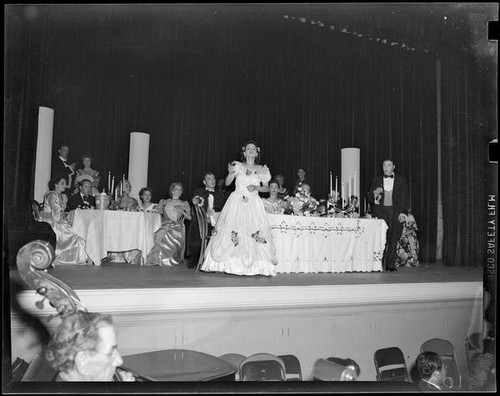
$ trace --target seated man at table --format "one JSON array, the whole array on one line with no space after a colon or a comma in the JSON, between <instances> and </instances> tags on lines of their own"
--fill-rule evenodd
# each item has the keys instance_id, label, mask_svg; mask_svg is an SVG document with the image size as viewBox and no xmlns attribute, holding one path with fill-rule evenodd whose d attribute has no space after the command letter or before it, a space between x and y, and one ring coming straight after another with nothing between
<instances>
[{"instance_id":1,"label":"seated man at table","mask_svg":"<svg viewBox=\"0 0 500 396\"><path fill-rule=\"evenodd\" d=\"M192 204L200 206L204 208L207 214L208 219L209 235L215 223L215 213L221 211L225 203L227 196L224 191L216 188L216 180L215 175L211 172L206 172L203 178L204 187L196 189L193 194ZM190 268L196 268L200 256L201 242L197 219L194 210L189 228L187 237L188 247L187 245L189 260L186 267Z\"/></svg>"},{"instance_id":2,"label":"seated man at table","mask_svg":"<svg viewBox=\"0 0 500 396\"><path fill-rule=\"evenodd\" d=\"M72 195L68 202L68 211L79 209L91 209L91 208L95 209L95 198L91 194L92 188L92 184L90 180L84 179L79 182L78 185L79 189L78 193Z\"/></svg>"},{"instance_id":3,"label":"seated man at table","mask_svg":"<svg viewBox=\"0 0 500 396\"><path fill-rule=\"evenodd\" d=\"M111 315L78 311L62 317L62 321L53 334L45 352L45 358L54 369L58 371L55 381L76 381L80 382L101 381L113 381L115 374L119 376L121 381L135 381L134 375L124 370L116 371L117 367L121 366L123 361L117 349L117 339Z\"/></svg>"}]
</instances>

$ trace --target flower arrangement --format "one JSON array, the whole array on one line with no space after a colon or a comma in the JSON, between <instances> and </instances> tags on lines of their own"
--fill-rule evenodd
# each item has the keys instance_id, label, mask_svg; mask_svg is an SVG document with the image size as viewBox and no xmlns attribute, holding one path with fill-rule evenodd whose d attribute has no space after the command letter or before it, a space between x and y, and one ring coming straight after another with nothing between
<instances>
[{"instance_id":1,"label":"flower arrangement","mask_svg":"<svg viewBox=\"0 0 500 396\"><path fill-rule=\"evenodd\" d=\"M289 213L294 215L303 216L319 216L319 208L320 204L311 194L309 190L302 187L298 187L297 192L294 196L288 197L286 199L287 203L285 213Z\"/></svg>"}]
</instances>

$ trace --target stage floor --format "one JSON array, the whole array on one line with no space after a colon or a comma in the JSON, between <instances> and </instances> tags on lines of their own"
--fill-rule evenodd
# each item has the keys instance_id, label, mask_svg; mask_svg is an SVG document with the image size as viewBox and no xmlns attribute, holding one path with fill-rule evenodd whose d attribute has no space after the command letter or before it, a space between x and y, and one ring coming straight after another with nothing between
<instances>
[{"instance_id":1,"label":"stage floor","mask_svg":"<svg viewBox=\"0 0 500 396\"><path fill-rule=\"evenodd\" d=\"M399 268L397 272L342 273L290 274L278 274L274 277L256 276L241 276L219 273L196 272L184 266L175 267L145 266L139 266L122 263L105 263L100 266L77 266L57 267L49 270L50 274L64 281L76 290L110 289L177 288L217 287L243 287L341 285L416 283L469 282L483 282L483 269L479 267L456 267L446 266L439 262L434 264L423 264L419 267L413 268ZM11 280L22 282L16 269L11 269Z\"/></svg>"}]
</instances>

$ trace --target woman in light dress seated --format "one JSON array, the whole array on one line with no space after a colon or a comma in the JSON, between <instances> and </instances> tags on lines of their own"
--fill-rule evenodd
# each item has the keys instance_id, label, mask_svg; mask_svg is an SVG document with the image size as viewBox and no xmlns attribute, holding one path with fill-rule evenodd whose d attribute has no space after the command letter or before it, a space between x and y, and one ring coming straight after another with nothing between
<instances>
[{"instance_id":1,"label":"woman in light dress seated","mask_svg":"<svg viewBox=\"0 0 500 396\"><path fill-rule=\"evenodd\" d=\"M95 197L99 193L98 189L100 180L99 171L91 168L92 158L90 155L82 155L81 160L84 168L77 169L73 184L74 190L74 194L78 194L78 183L85 179L90 180L92 184L92 188L91 195Z\"/></svg>"},{"instance_id":2,"label":"woman in light dress seated","mask_svg":"<svg viewBox=\"0 0 500 396\"><path fill-rule=\"evenodd\" d=\"M269 191L270 195L269 198L263 198L264 207L267 213L274 214L284 214L285 209L284 202L279 196L279 183L275 180L271 180L269 183Z\"/></svg>"},{"instance_id":3,"label":"woman in light dress seated","mask_svg":"<svg viewBox=\"0 0 500 396\"><path fill-rule=\"evenodd\" d=\"M185 219L191 220L191 209L188 202L179 199L183 192L183 187L181 183L172 183L169 189L170 198L165 200L160 200L157 210L163 212L161 228L155 232L154 239L154 245L147 257L146 265L172 266L179 265L184 263L184 257L186 241L186 232L184 222Z\"/></svg>"},{"instance_id":4,"label":"woman in light dress seated","mask_svg":"<svg viewBox=\"0 0 500 396\"><path fill-rule=\"evenodd\" d=\"M218 219L206 250L206 256L200 270L211 272L224 272L239 275L262 275L271 276L276 275L276 264L275 249L271 237L270 227L264 205L258 193L269 191L268 185L271 175L267 166L258 165L260 149L253 141L249 141L242 148L242 162L234 161L228 165L228 175L225 180L228 187L236 178L236 187L229 197Z\"/></svg>"},{"instance_id":5,"label":"woman in light dress seated","mask_svg":"<svg viewBox=\"0 0 500 396\"><path fill-rule=\"evenodd\" d=\"M91 265L92 263L85 251L85 241L73 231L64 211L67 204L67 197L63 192L67 189L66 179L63 177L58 177L49 183L50 190L45 195L43 199L43 208L40 214L39 220L49 223L53 229L56 235L56 247L55 252L56 256L53 265Z\"/></svg>"},{"instance_id":6,"label":"woman in light dress seated","mask_svg":"<svg viewBox=\"0 0 500 396\"><path fill-rule=\"evenodd\" d=\"M152 198L152 191L149 187L144 187L139 191L139 195L141 202L138 207L138 211L143 212L152 212L159 213L161 209L159 207L158 209L158 204L151 202Z\"/></svg>"}]
</instances>

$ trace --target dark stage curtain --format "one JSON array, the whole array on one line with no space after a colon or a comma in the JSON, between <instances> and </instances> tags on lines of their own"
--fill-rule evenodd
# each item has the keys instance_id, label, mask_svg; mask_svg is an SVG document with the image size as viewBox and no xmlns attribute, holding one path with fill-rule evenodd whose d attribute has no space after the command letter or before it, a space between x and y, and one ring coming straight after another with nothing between
<instances>
[{"instance_id":1,"label":"dark stage curtain","mask_svg":"<svg viewBox=\"0 0 500 396\"><path fill-rule=\"evenodd\" d=\"M87 152L95 156L94 167L105 175L109 171L118 176L128 171L129 134L134 131L150 133L149 183L155 202L166 196L171 182L181 181L185 188L185 200L200 183L204 171L213 170L219 179L225 176L228 161L239 158L239 149L247 139L256 139L262 149L262 162L267 163L273 174L284 173L288 187L293 186L297 168L305 168L314 196L321 198L327 195L329 170L340 177L340 155L342 147L359 147L361 151L361 191L366 192L373 177L380 173L382 160L389 157L396 162L396 171L410 181L412 209L418 223L422 262L434 262L436 258L437 199L436 54L419 51L412 52L373 41L284 19L281 12L264 12L257 7L171 6L166 9L149 6L136 7L132 13L126 7L90 6L83 12L64 6L30 8L11 6L6 29L6 172L9 188L4 206L8 210L32 195L38 105L55 108L54 149L63 141L70 146L72 161ZM455 94L464 88L460 66L469 64L468 54L456 54L454 59L443 63L444 98L443 147L445 169L472 182L480 170L469 165L456 169L458 149L468 150L468 160L473 161L478 149L474 140L461 141L454 151L446 151L454 141L460 119L450 115L449 110L463 106L463 97ZM453 236L456 212L445 212L446 262L458 265L481 265L477 260L468 260L452 248L459 245L471 252L479 250L484 236L478 231L479 221L459 217L464 221L461 233ZM459 201L472 213L483 208L466 187L453 183L453 196L447 196L449 184L443 185L446 210L452 210L449 200ZM406 23L409 31L423 20L408 17ZM477 76L471 72L467 85L473 89ZM474 105L472 96L467 96L471 112ZM476 115L471 113L471 124Z\"/></svg>"}]
</instances>

